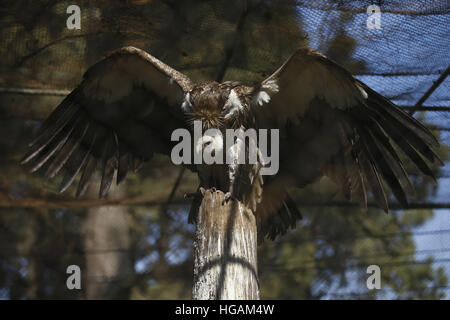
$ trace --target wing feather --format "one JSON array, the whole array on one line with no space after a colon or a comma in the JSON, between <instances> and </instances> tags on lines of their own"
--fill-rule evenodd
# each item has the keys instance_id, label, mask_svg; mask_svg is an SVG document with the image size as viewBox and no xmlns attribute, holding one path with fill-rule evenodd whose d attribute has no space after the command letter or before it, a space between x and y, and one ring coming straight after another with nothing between
<instances>
[{"instance_id":1,"label":"wing feather","mask_svg":"<svg viewBox=\"0 0 450 320\"><path fill-rule=\"evenodd\" d=\"M403 207L407 207L407 194L414 194L414 189L396 149L401 151L422 173L435 179L431 170L424 158L431 163L444 165L432 148L439 146L438 140L425 126L363 83L355 78L346 70L322 55L304 46L297 50L277 71L253 89L253 111L259 128L279 129L284 138L280 141L280 167L278 175L297 187L303 187L327 175L337 184L347 197L355 198L364 206L367 201L365 183L369 187L377 204L387 212L388 208L388 199L384 186L386 184Z\"/></svg>"},{"instance_id":2,"label":"wing feather","mask_svg":"<svg viewBox=\"0 0 450 320\"><path fill-rule=\"evenodd\" d=\"M116 150L115 141L110 136L104 147L102 159L102 172L100 188L99 193L99 198L105 197L111 185L117 164L115 150Z\"/></svg>"},{"instance_id":3,"label":"wing feather","mask_svg":"<svg viewBox=\"0 0 450 320\"><path fill-rule=\"evenodd\" d=\"M91 181L94 172L95 172L97 164L97 158L91 153L90 152L89 157L83 170L82 173L79 184L78 185L76 195L77 198L83 195L86 191L88 186Z\"/></svg>"},{"instance_id":4,"label":"wing feather","mask_svg":"<svg viewBox=\"0 0 450 320\"><path fill-rule=\"evenodd\" d=\"M69 128L69 134L64 138L65 142L62 148L57 153L56 157L48 168L45 174L46 178L53 178L61 169L66 163L71 156L77 149L87 130L89 125L89 123L84 122L82 116L75 121L73 128Z\"/></svg>"}]
</instances>

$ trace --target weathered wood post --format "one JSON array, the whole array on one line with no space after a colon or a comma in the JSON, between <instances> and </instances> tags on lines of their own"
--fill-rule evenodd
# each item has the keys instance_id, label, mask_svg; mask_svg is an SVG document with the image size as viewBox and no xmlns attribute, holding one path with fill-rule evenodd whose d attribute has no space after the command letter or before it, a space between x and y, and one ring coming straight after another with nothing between
<instances>
[{"instance_id":1,"label":"weathered wood post","mask_svg":"<svg viewBox=\"0 0 450 320\"><path fill-rule=\"evenodd\" d=\"M194 241L194 271L193 300L209 300L218 299L229 300L233 299L244 300L259 299L259 288L257 274L257 230L254 214L240 202L232 199L223 205L224 194L220 191L213 192L205 191L196 222L196 229Z\"/></svg>"}]
</instances>

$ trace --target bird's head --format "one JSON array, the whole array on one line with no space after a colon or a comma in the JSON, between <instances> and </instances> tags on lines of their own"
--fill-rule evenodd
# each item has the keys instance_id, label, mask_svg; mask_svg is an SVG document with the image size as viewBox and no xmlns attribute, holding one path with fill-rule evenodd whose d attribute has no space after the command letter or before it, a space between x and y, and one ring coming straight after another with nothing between
<instances>
[{"instance_id":1,"label":"bird's head","mask_svg":"<svg viewBox=\"0 0 450 320\"><path fill-rule=\"evenodd\" d=\"M222 110L227 98L228 93L219 87L221 86L216 82L209 82L195 86L186 96L182 106L191 124L195 121L201 121L202 123L203 129L216 128L222 128L224 119L223 117Z\"/></svg>"}]
</instances>

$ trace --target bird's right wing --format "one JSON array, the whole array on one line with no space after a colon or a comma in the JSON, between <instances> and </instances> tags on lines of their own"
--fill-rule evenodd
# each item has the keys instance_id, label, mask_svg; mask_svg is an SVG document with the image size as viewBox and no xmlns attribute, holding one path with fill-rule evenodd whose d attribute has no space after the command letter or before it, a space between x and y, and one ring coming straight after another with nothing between
<instances>
[{"instance_id":1,"label":"bird's right wing","mask_svg":"<svg viewBox=\"0 0 450 320\"><path fill-rule=\"evenodd\" d=\"M300 47L284 65L262 83L254 99L261 107L255 111L259 127L280 129L280 169L277 176L291 182L294 186L303 187L316 181L325 175L335 181L347 197L355 197L365 206L367 201L366 192L366 184L371 190L378 205L388 212L388 203L384 185L389 186L393 194L403 206L407 208L407 194L413 194L414 190L399 155L400 150L423 174L435 178L432 171L424 158L431 163L444 165L432 148L439 147L439 142L425 126L385 98L354 77L346 70L322 55L306 47Z\"/></svg>"},{"instance_id":2,"label":"bird's right wing","mask_svg":"<svg viewBox=\"0 0 450 320\"><path fill-rule=\"evenodd\" d=\"M80 85L70 93L43 123L35 139L30 145L30 149L21 162L30 163L32 172L44 167L48 178L54 177L63 167L67 169L59 189L60 193L68 188L79 172L82 172L76 196L83 194L96 169L100 169L101 177L100 196L105 196L117 170L117 184L125 177L128 169L136 169L137 163L150 159L154 153L169 154L172 147L171 136L174 129L186 127L181 106L185 95L192 87L192 82L185 76L144 51L133 47L126 47L116 51L87 70Z\"/></svg>"},{"instance_id":3,"label":"bird's right wing","mask_svg":"<svg viewBox=\"0 0 450 320\"><path fill-rule=\"evenodd\" d=\"M432 148L439 147L439 142L425 126L385 98L354 77L346 70L324 56L307 47L301 47L275 72L257 87L252 97L254 114L259 128L280 130L279 157L279 172L272 178L273 191L264 183L265 192L262 196L264 202L260 203L255 215L266 225L270 237L283 232L295 221L296 214L286 214L283 223L275 224L278 229L273 228L271 214L275 213L277 208L286 204L287 193L279 192L281 186L304 187L317 181L325 176L334 181L346 197L358 200L363 206L367 206L367 191L370 190L378 206L387 212L389 195L386 187L389 187L401 205L408 207L407 194L414 195L414 189L399 153L404 153L404 159L414 165L425 175L435 179L429 163L444 165Z\"/></svg>"}]
</instances>

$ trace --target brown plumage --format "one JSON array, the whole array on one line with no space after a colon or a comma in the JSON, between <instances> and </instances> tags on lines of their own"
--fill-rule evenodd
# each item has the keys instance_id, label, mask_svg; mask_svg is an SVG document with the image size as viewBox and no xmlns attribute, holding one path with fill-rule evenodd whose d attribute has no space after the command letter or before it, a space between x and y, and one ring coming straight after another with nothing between
<instances>
[{"instance_id":1,"label":"brown plumage","mask_svg":"<svg viewBox=\"0 0 450 320\"><path fill-rule=\"evenodd\" d=\"M70 93L42 125L22 162L31 164L32 171L45 170L47 177L53 177L64 168L65 172L60 188L61 193L69 187L77 175L81 175L76 195L82 196L97 169L101 173L99 196L106 196L116 171L118 184L123 180L129 170L136 170L155 153L169 154L176 143L170 140L174 129L185 128L191 130L194 120L202 120L203 129L215 128L223 132L227 129L280 129L280 165L278 173L272 176L261 176L262 161L255 164L239 164L185 165L198 173L201 187L223 189L230 196L243 200L253 211L257 219L259 238L268 237L272 239L293 227L301 215L286 190L289 186L303 187L325 176L334 181L346 197L355 199L365 206L369 189L378 205L388 212L387 192L384 187L385 182L401 204L407 207L407 194L413 194L414 190L397 152L401 151L423 174L435 178L426 161L442 164L432 149L440 145L427 128L324 56L306 47L299 48L276 72L256 86L248 86L235 82L193 84L187 77L140 49L128 47L116 51L90 68L85 74L82 83ZM216 152L225 144L213 137L200 141L200 148L213 143ZM198 196L193 203L192 214L200 203Z\"/></svg>"}]
</instances>

